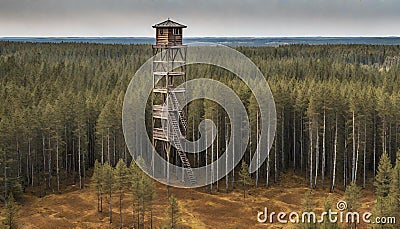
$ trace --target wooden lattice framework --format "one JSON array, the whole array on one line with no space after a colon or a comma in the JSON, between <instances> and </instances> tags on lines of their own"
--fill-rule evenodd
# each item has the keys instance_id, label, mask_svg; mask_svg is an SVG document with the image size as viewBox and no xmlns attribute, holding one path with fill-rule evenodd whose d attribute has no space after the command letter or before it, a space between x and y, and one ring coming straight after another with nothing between
<instances>
[{"instance_id":1,"label":"wooden lattice framework","mask_svg":"<svg viewBox=\"0 0 400 229\"><path fill-rule=\"evenodd\" d=\"M180 138L185 138L187 130L187 121L186 116L188 107L182 108L177 99L177 93L181 93L180 98L186 98L186 88L176 87L187 81L186 70L186 59L187 47L182 44L182 39L178 40L172 39L174 42L171 43L171 39L164 40L159 40L156 36L156 45L153 45L153 66L152 71L153 79L152 102L152 143L154 148L166 159L167 163L164 170L168 184L170 180L169 164L172 163L186 169L186 174L182 172L182 182L186 177L192 184L196 182L188 159L180 142ZM180 29L187 27L169 20L153 26L157 29L157 34L162 29L173 32L174 26Z\"/></svg>"}]
</instances>

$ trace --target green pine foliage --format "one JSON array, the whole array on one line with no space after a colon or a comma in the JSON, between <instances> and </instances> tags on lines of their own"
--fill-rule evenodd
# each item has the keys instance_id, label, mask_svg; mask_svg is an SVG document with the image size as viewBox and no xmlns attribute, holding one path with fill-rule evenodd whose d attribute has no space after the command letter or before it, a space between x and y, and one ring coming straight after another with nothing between
<instances>
[{"instance_id":1,"label":"green pine foliage","mask_svg":"<svg viewBox=\"0 0 400 229\"><path fill-rule=\"evenodd\" d=\"M379 162L378 171L375 180L374 184L376 191L377 196L384 197L385 197L389 196L390 192L390 188L392 184L393 169L389 158L386 152L384 152L381 157Z\"/></svg>"},{"instance_id":2,"label":"green pine foliage","mask_svg":"<svg viewBox=\"0 0 400 229\"><path fill-rule=\"evenodd\" d=\"M320 228L323 229L340 229L340 228L337 222L331 222L328 215L326 215L323 217L323 221ZM329 212L330 208L333 211L334 208L333 203L332 197L330 195L325 199L324 206L324 212Z\"/></svg>"},{"instance_id":3,"label":"green pine foliage","mask_svg":"<svg viewBox=\"0 0 400 229\"><path fill-rule=\"evenodd\" d=\"M316 203L312 192L308 191L304 194L304 196L302 202L303 212L313 212L315 211ZM316 220L319 220L316 218L308 218L307 216L303 218L302 217L300 214L299 223L297 226L297 228L306 229L316 229L317 227ZM304 222L301 221L304 220ZM314 221L315 219L315 223Z\"/></svg>"},{"instance_id":4,"label":"green pine foliage","mask_svg":"<svg viewBox=\"0 0 400 229\"><path fill-rule=\"evenodd\" d=\"M147 213L150 213L150 217L149 221L152 226L152 219L153 203L155 196L155 189L153 181L148 175L144 173L142 169L146 169L143 159L139 157L136 161L132 161L130 166L128 170L128 179L129 189L133 196L132 205L135 212L132 212L134 221L138 228L145 226L145 220L148 215ZM141 164L139 168L138 164ZM135 225L135 223L132 224Z\"/></svg>"},{"instance_id":5,"label":"green pine foliage","mask_svg":"<svg viewBox=\"0 0 400 229\"><path fill-rule=\"evenodd\" d=\"M104 185L103 187L105 177L104 176L102 168L103 170L103 168L101 164L100 164L97 159L95 162L93 174L92 179L94 184L97 191L98 202L97 205L98 212L102 212L102 202L103 198L102 194L104 193Z\"/></svg>"},{"instance_id":6,"label":"green pine foliage","mask_svg":"<svg viewBox=\"0 0 400 229\"><path fill-rule=\"evenodd\" d=\"M109 206L109 220L110 224L113 223L113 218L112 209L113 203L112 199L113 195L113 192L115 188L115 183L114 168L112 167L107 163L103 165L103 175L104 177L102 186L104 187L105 192L108 196Z\"/></svg>"},{"instance_id":7,"label":"green pine foliage","mask_svg":"<svg viewBox=\"0 0 400 229\"><path fill-rule=\"evenodd\" d=\"M166 225L167 223L167 228L179 228L179 226L181 223L181 213L180 206L179 206L177 198L173 195L170 195L168 202L168 207L165 212L167 220Z\"/></svg>"},{"instance_id":8,"label":"green pine foliage","mask_svg":"<svg viewBox=\"0 0 400 229\"><path fill-rule=\"evenodd\" d=\"M249 171L249 167L248 166L244 160L242 160L242 164L241 169L239 172L239 182L241 183L243 191L243 196L245 199L246 195L247 186L255 184L254 183L254 182L250 175Z\"/></svg>"},{"instance_id":9,"label":"green pine foliage","mask_svg":"<svg viewBox=\"0 0 400 229\"><path fill-rule=\"evenodd\" d=\"M344 196L345 200L347 204L347 211L352 212L358 211L361 205L360 199L362 195L362 189L354 183L351 183L351 184L347 186Z\"/></svg>"},{"instance_id":10,"label":"green pine foliage","mask_svg":"<svg viewBox=\"0 0 400 229\"><path fill-rule=\"evenodd\" d=\"M7 199L7 201L4 208L4 212L3 217L4 215L3 226L6 228L13 229L18 228L18 221L17 223L18 217L18 213L19 207L17 203L14 198L12 193L10 193Z\"/></svg>"},{"instance_id":11,"label":"green pine foliage","mask_svg":"<svg viewBox=\"0 0 400 229\"><path fill-rule=\"evenodd\" d=\"M123 228L122 211L122 202L124 193L127 189L127 186L129 182L129 176L128 169L123 159L120 159L117 164L114 170L115 184L115 188L118 192L119 198L119 206L120 224L120 228Z\"/></svg>"},{"instance_id":12,"label":"green pine foliage","mask_svg":"<svg viewBox=\"0 0 400 229\"><path fill-rule=\"evenodd\" d=\"M391 193L393 196L395 202L394 205L396 207L395 212L397 212L397 219L400 219L400 150L398 150L396 159L396 163L393 172L393 177L391 189Z\"/></svg>"},{"instance_id":13,"label":"green pine foliage","mask_svg":"<svg viewBox=\"0 0 400 229\"><path fill-rule=\"evenodd\" d=\"M361 208L361 203L360 199L362 196L362 191L361 187L357 186L353 181L351 184L347 186L344 196L344 200L346 201L347 205L347 206L346 212L359 212L360 206ZM348 227L352 228L356 228L357 222L351 223L352 222L348 222Z\"/></svg>"},{"instance_id":14,"label":"green pine foliage","mask_svg":"<svg viewBox=\"0 0 400 229\"><path fill-rule=\"evenodd\" d=\"M376 198L376 202L373 211L375 217L398 217L399 213L399 203L398 199L399 195L398 176L396 169L398 169L398 161L396 160L397 165L393 168L388 157L387 153L383 153L380 160L378 170L374 184L375 188ZM396 225L388 224L379 224L376 228L396 228Z\"/></svg>"}]
</instances>

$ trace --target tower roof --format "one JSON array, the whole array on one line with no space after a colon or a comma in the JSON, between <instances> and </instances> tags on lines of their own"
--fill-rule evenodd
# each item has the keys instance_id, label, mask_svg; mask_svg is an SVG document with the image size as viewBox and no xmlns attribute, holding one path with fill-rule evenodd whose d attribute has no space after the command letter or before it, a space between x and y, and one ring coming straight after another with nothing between
<instances>
[{"instance_id":1,"label":"tower roof","mask_svg":"<svg viewBox=\"0 0 400 229\"><path fill-rule=\"evenodd\" d=\"M151 27L156 28L187 28L187 26L173 21L169 19L166 20L160 23L156 24L153 26Z\"/></svg>"}]
</instances>

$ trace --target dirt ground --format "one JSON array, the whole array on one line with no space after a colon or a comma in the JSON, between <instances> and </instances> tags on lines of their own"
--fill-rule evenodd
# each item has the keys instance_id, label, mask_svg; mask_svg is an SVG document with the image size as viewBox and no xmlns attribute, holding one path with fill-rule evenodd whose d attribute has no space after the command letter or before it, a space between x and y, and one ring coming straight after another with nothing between
<instances>
[{"instance_id":1,"label":"dirt ground","mask_svg":"<svg viewBox=\"0 0 400 229\"><path fill-rule=\"evenodd\" d=\"M181 209L184 228L295 228L295 225L275 223L257 223L257 213L267 207L269 212L290 212L295 211L300 212L304 209L302 204L304 195L308 190L305 180L293 174L284 174L278 184L272 184L268 189L264 188L265 183L261 183L259 188L254 188L248 191L245 199L238 183L233 191L225 193L225 181L220 181L220 191L215 191L216 185L212 194L205 192L205 188L193 189L184 189L170 188L170 192L177 197ZM97 213L97 197L95 189L91 186L79 191L76 187L71 187L61 194L51 194L41 198L26 194L23 198L19 214L19 225L23 228L39 228L43 229L68 228L119 228L119 201L117 193L113 197L113 224L109 224L109 211L108 198L103 199L103 213ZM167 186L156 183L156 196L153 209L153 228L160 228L165 221L165 210L167 206ZM343 190L338 190L332 194L321 188L313 191L317 207L316 212L322 211L326 197L331 194L333 200L333 209L335 209L337 201L343 199ZM132 208L131 195L125 193L123 201L123 220L124 228L132 228ZM362 206L361 211L370 211L373 205L373 194L370 187L363 191L363 196L361 200ZM366 228L365 224L357 228ZM151 227L147 221L146 228Z\"/></svg>"}]
</instances>

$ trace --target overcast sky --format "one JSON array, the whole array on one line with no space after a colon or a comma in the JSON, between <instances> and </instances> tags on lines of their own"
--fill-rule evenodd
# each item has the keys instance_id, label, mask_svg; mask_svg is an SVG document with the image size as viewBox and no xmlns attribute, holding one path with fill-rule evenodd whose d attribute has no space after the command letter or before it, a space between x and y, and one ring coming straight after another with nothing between
<instances>
[{"instance_id":1,"label":"overcast sky","mask_svg":"<svg viewBox=\"0 0 400 229\"><path fill-rule=\"evenodd\" d=\"M0 0L0 37L11 36L154 36L154 32L151 26L168 18L189 26L184 32L184 36L261 36L265 37L272 36L400 36L400 0Z\"/></svg>"}]
</instances>

